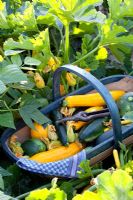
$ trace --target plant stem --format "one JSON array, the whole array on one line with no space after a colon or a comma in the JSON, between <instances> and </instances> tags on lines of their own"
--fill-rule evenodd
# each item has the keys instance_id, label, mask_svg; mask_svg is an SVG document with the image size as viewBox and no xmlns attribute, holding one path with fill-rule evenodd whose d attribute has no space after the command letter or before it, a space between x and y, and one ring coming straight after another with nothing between
<instances>
[{"instance_id":1,"label":"plant stem","mask_svg":"<svg viewBox=\"0 0 133 200\"><path fill-rule=\"evenodd\" d=\"M89 186L88 191L92 191L92 192L97 190L97 189L96 185L94 185L90 187Z\"/></svg>"},{"instance_id":2,"label":"plant stem","mask_svg":"<svg viewBox=\"0 0 133 200\"><path fill-rule=\"evenodd\" d=\"M85 187L88 183L89 185L89 180L86 180L84 181L79 184L75 186L75 189L79 189Z\"/></svg>"},{"instance_id":3,"label":"plant stem","mask_svg":"<svg viewBox=\"0 0 133 200\"><path fill-rule=\"evenodd\" d=\"M84 60L96 51L97 51L100 45L99 45L91 51L89 52L85 55L76 61L73 62L72 65L77 64L83 60Z\"/></svg>"},{"instance_id":4,"label":"plant stem","mask_svg":"<svg viewBox=\"0 0 133 200\"><path fill-rule=\"evenodd\" d=\"M69 22L65 27L65 44L64 57L64 63L67 64L69 63Z\"/></svg>"},{"instance_id":5,"label":"plant stem","mask_svg":"<svg viewBox=\"0 0 133 200\"><path fill-rule=\"evenodd\" d=\"M2 47L0 47L0 52L3 57L4 57L4 53L2 49Z\"/></svg>"},{"instance_id":6,"label":"plant stem","mask_svg":"<svg viewBox=\"0 0 133 200\"><path fill-rule=\"evenodd\" d=\"M56 51L56 55L57 55L59 50L58 51L58 46L56 38L54 37L55 33L55 30L53 30L53 34L51 31L51 38L53 39L54 45Z\"/></svg>"},{"instance_id":7,"label":"plant stem","mask_svg":"<svg viewBox=\"0 0 133 200\"><path fill-rule=\"evenodd\" d=\"M8 109L6 110L0 110L0 112L9 112L10 111L11 112L20 110L18 109Z\"/></svg>"},{"instance_id":8,"label":"plant stem","mask_svg":"<svg viewBox=\"0 0 133 200\"><path fill-rule=\"evenodd\" d=\"M62 83L63 83L66 94L68 93L68 87L66 82L65 81L63 76L61 76Z\"/></svg>"},{"instance_id":9,"label":"plant stem","mask_svg":"<svg viewBox=\"0 0 133 200\"><path fill-rule=\"evenodd\" d=\"M92 41L90 45L89 46L93 48L93 44L94 45L97 40L98 42L98 40L100 37L99 33Z\"/></svg>"}]
</instances>

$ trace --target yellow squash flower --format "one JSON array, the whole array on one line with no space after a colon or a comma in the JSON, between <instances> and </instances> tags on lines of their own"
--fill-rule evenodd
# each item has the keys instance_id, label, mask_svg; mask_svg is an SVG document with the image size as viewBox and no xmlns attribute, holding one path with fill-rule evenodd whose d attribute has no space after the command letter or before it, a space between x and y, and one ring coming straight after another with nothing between
<instances>
[{"instance_id":1,"label":"yellow squash flower","mask_svg":"<svg viewBox=\"0 0 133 200\"><path fill-rule=\"evenodd\" d=\"M103 60L107 59L108 53L105 47L102 47L98 50L98 54L96 56L96 60Z\"/></svg>"},{"instance_id":2,"label":"yellow squash flower","mask_svg":"<svg viewBox=\"0 0 133 200\"><path fill-rule=\"evenodd\" d=\"M72 73L68 72L66 74L66 79L68 83L69 86L75 86L76 84L76 80L73 75Z\"/></svg>"},{"instance_id":3,"label":"yellow squash flower","mask_svg":"<svg viewBox=\"0 0 133 200\"><path fill-rule=\"evenodd\" d=\"M62 84L60 84L60 92L61 96L65 95L66 92L65 91L64 85Z\"/></svg>"},{"instance_id":4,"label":"yellow squash flower","mask_svg":"<svg viewBox=\"0 0 133 200\"><path fill-rule=\"evenodd\" d=\"M34 80L37 88L41 89L45 87L45 83L41 75L37 72L36 72L34 76Z\"/></svg>"}]
</instances>

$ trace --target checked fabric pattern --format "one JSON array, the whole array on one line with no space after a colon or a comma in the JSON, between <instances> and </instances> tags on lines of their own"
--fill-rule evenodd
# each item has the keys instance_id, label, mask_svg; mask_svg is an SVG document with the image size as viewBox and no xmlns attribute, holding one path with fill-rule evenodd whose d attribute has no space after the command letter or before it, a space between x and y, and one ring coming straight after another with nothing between
<instances>
[{"instance_id":1,"label":"checked fabric pattern","mask_svg":"<svg viewBox=\"0 0 133 200\"><path fill-rule=\"evenodd\" d=\"M54 162L44 163L45 164L39 163L38 163L34 161L24 158L20 158L17 162L16 164L21 168L29 171L32 172L36 173L41 174L52 176L69 177L77 177L77 171L79 170L78 166L80 163L82 161L86 159L86 154L85 150L82 150L82 151L75 155L69 158L62 160Z\"/></svg>"}]
</instances>

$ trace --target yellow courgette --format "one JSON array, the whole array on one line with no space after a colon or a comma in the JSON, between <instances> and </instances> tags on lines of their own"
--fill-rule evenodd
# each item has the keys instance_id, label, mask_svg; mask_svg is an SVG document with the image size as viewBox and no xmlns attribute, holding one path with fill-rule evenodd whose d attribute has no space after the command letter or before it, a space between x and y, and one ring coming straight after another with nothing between
<instances>
[{"instance_id":1,"label":"yellow courgette","mask_svg":"<svg viewBox=\"0 0 133 200\"><path fill-rule=\"evenodd\" d=\"M44 126L37 123L34 123L34 125L35 129L31 129L31 137L34 138L40 139L43 140L44 138L48 138L48 124L46 127L42 127Z\"/></svg>"},{"instance_id":2,"label":"yellow courgette","mask_svg":"<svg viewBox=\"0 0 133 200\"><path fill-rule=\"evenodd\" d=\"M63 106L74 107L81 107L102 106L106 105L106 104L104 100L100 94L98 93L93 93L89 94L81 95L68 96L64 99L63 104ZM121 90L113 90L115 91L110 91L110 93L115 101L117 101L121 96L125 94L125 92Z\"/></svg>"},{"instance_id":3,"label":"yellow courgette","mask_svg":"<svg viewBox=\"0 0 133 200\"><path fill-rule=\"evenodd\" d=\"M33 160L40 163L54 162L57 161L62 160L74 155L75 154L79 152L83 149L83 145L82 144L78 142L73 142L75 143L71 143L68 147L64 146L58 147L54 149L36 154L31 157L30 156L30 160Z\"/></svg>"}]
</instances>

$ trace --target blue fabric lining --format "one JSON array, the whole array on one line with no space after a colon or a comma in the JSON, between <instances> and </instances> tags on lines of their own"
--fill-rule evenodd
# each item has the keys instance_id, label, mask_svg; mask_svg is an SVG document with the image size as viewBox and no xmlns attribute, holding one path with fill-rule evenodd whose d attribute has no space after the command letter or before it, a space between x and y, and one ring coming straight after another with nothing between
<instances>
[{"instance_id":1,"label":"blue fabric lining","mask_svg":"<svg viewBox=\"0 0 133 200\"><path fill-rule=\"evenodd\" d=\"M62 160L54 162L44 163L38 163L34 161L24 158L20 158L17 162L16 164L21 168L26 170L40 174L48 175L52 176L67 177L76 178L77 176L77 170L79 170L78 166L80 163L82 161L86 159L86 154L85 150L82 150L82 151L75 155L69 158Z\"/></svg>"}]
</instances>

